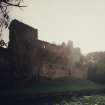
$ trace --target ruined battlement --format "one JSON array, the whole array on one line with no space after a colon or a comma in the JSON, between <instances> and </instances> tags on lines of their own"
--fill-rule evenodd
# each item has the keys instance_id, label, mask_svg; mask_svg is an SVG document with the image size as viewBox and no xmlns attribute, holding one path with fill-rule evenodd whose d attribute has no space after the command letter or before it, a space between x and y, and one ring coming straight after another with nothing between
<instances>
[{"instance_id":1,"label":"ruined battlement","mask_svg":"<svg viewBox=\"0 0 105 105\"><path fill-rule=\"evenodd\" d=\"M86 77L86 75L83 75L87 73L84 68L76 68L76 71L78 71L78 72L72 72L75 71L74 64L76 62L80 62L81 57L81 53L79 50L79 48L73 48L73 42L71 41L70 40L66 46L65 44L59 45L51 44L51 43L43 41L38 39L38 30L31 27L17 20L13 20L10 25L9 30L9 42L8 47L7 49L1 48L0 49L0 63L0 68L1 72L3 72L1 69L2 64L6 65L5 64L5 62L7 62L7 66L5 66L5 71L6 71L8 67L11 75L12 74L14 77L22 79L23 78L27 80L32 78L39 79L40 77L41 76L51 78L55 78L67 76L71 76L73 75L82 78ZM1 60L2 57L5 60L3 61ZM81 76L78 76L79 72L80 72ZM74 74L76 75L72 74L72 73L76 73ZM84 72L81 71L85 70L84 71ZM2 68L3 69L4 65Z\"/></svg>"}]
</instances>

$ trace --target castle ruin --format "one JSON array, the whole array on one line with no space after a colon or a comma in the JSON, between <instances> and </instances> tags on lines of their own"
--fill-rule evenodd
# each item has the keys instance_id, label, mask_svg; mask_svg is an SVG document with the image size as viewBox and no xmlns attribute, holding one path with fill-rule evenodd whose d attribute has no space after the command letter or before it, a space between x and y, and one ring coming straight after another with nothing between
<instances>
[{"instance_id":1,"label":"castle ruin","mask_svg":"<svg viewBox=\"0 0 105 105\"><path fill-rule=\"evenodd\" d=\"M37 80L38 79L41 77L54 78L72 76L70 77L75 77L79 78L86 79L87 72L86 68L83 64L83 58L79 48L74 48L73 46L73 42L71 41L68 42L68 44L63 43L60 45L51 44L51 43L44 41L38 39L38 30L31 27L17 20L13 20L10 25L9 30L9 41L8 48L0 48L0 69L1 74L6 75L4 76L8 78L10 77L24 79L28 80L33 78Z\"/></svg>"}]
</instances>

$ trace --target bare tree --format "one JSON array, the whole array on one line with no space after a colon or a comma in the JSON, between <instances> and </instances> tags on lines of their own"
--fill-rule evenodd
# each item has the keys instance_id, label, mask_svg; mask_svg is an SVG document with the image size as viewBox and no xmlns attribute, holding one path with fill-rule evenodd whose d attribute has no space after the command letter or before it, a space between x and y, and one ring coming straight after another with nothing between
<instances>
[{"instance_id":1,"label":"bare tree","mask_svg":"<svg viewBox=\"0 0 105 105\"><path fill-rule=\"evenodd\" d=\"M0 25L1 31L3 27L7 28L8 26L9 21L10 19L8 13L8 7L12 6L21 8L22 7L26 7L20 4L24 1L22 0L0 0Z\"/></svg>"},{"instance_id":2,"label":"bare tree","mask_svg":"<svg viewBox=\"0 0 105 105\"><path fill-rule=\"evenodd\" d=\"M15 7L21 8L22 7L26 7L22 5L23 1L24 0L0 0L0 38L2 34L2 30L8 27L9 26L10 18L9 13L8 15L9 9L10 6ZM1 43L2 42L4 41L2 41L1 40L0 45L1 46L6 45L3 43Z\"/></svg>"}]
</instances>

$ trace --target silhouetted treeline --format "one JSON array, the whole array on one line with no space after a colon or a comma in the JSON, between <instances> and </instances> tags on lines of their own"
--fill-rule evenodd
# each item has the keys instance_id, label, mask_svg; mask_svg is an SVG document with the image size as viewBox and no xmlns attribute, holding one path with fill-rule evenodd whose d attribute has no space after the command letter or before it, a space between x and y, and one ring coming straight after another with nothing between
<instances>
[{"instance_id":1,"label":"silhouetted treeline","mask_svg":"<svg viewBox=\"0 0 105 105\"><path fill-rule=\"evenodd\" d=\"M105 83L105 52L92 52L94 53L89 53L86 58L87 58L88 72L88 79L99 83Z\"/></svg>"}]
</instances>

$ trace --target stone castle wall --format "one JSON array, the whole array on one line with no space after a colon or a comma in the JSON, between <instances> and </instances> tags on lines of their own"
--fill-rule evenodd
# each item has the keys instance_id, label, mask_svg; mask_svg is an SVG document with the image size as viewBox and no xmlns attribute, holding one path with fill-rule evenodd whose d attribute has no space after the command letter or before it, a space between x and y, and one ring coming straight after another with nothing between
<instances>
[{"instance_id":1,"label":"stone castle wall","mask_svg":"<svg viewBox=\"0 0 105 105\"><path fill-rule=\"evenodd\" d=\"M16 20L13 20L10 25L9 30L10 30L9 37L10 41L7 49L9 53L7 54L6 53L7 58L6 58L5 58L6 61L10 61L14 69L15 75L18 78L23 78L30 79L34 78L38 79L41 76L50 78L54 78L67 76L71 76L84 78L84 75L88 72L84 69L86 68L82 69L74 68L75 63L80 61L81 55L80 51L73 48L73 43L69 41L70 42L66 45L57 45L42 41L38 39L38 33L37 29L35 29L23 23ZM7 57L9 56L12 58L9 58ZM6 60L6 59L8 58L8 60ZM12 66L10 65L9 65L10 67ZM9 54L11 55L7 55Z\"/></svg>"}]
</instances>

